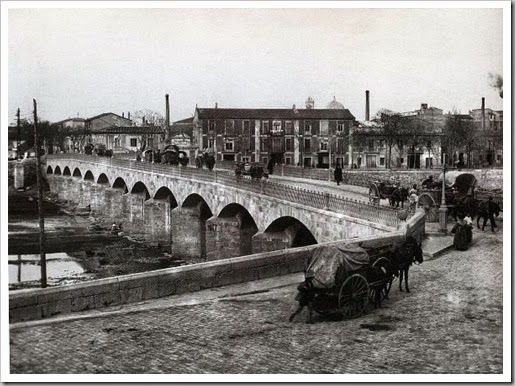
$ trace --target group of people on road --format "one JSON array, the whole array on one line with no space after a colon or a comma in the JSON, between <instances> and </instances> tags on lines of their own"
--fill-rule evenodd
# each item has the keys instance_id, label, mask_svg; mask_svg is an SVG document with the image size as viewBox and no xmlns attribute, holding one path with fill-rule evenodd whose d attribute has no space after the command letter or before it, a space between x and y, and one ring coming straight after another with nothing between
<instances>
[{"instance_id":1,"label":"group of people on road","mask_svg":"<svg viewBox=\"0 0 515 386\"><path fill-rule=\"evenodd\" d=\"M117 224L114 221L111 227L111 231L110 232L115 235L122 236L123 236L123 227L122 223Z\"/></svg>"}]
</instances>

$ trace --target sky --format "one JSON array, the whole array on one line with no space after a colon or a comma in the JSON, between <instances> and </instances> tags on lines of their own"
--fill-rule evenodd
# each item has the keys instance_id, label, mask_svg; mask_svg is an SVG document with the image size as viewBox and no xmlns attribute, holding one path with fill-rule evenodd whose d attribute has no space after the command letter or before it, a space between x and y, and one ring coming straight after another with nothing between
<instances>
[{"instance_id":1,"label":"sky","mask_svg":"<svg viewBox=\"0 0 515 386\"><path fill-rule=\"evenodd\" d=\"M463 113L481 106L481 97L486 97L486 106L498 110L503 109L502 100L489 81L489 73L503 74L503 30L502 9L421 9L410 8L378 9L321 8L259 9L255 8L219 9L212 8L182 9L32 8L12 9L8 9L8 121L14 122L16 109L20 107L22 117L31 118L33 97L37 100L39 118L54 121L78 116L85 118L106 112L123 113L149 109L165 115L165 94L170 94L171 121L192 117L196 106L205 107L260 108L279 108L304 107L308 95L315 99L315 108L324 108L335 96L359 121L365 118L365 90L370 90L371 114L383 108L401 112L419 109L421 102L449 111L454 109Z\"/></svg>"}]
</instances>

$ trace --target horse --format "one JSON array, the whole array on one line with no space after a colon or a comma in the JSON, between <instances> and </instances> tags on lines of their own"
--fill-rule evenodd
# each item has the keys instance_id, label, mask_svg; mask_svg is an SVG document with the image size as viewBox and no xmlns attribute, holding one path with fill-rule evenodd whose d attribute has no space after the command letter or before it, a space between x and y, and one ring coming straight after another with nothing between
<instances>
[{"instance_id":1,"label":"horse","mask_svg":"<svg viewBox=\"0 0 515 386\"><path fill-rule=\"evenodd\" d=\"M489 213L489 209L488 206L489 202L487 201L482 201L478 203L477 212L477 228L480 229L480 227L484 232L484 229L490 217L490 215L495 215L495 219L499 216L500 212L500 206L498 203L492 202L494 208L493 213ZM482 229L480 226L480 219L483 218L483 224ZM495 224L490 224L494 225L495 228Z\"/></svg>"},{"instance_id":2,"label":"horse","mask_svg":"<svg viewBox=\"0 0 515 386\"><path fill-rule=\"evenodd\" d=\"M417 243L416 239L409 235L402 244L397 246L394 250L388 253L387 257L390 261L392 265L393 274L399 277L399 289L402 293L402 288L403 276L405 280L405 286L406 292L410 292L408 281L408 275L410 266L414 263L422 264L423 260L423 252L420 243Z\"/></svg>"},{"instance_id":3,"label":"horse","mask_svg":"<svg viewBox=\"0 0 515 386\"><path fill-rule=\"evenodd\" d=\"M395 188L391 194L389 198L390 206L399 208L399 203L401 204L401 208L404 208L404 203L408 198L408 189L403 187L399 187L401 188Z\"/></svg>"}]
</instances>

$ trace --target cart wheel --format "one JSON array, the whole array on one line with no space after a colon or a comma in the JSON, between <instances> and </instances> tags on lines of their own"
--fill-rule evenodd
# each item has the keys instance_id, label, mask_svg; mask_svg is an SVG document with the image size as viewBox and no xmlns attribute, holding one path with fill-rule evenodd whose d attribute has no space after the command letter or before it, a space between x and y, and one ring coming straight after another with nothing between
<instances>
[{"instance_id":1,"label":"cart wheel","mask_svg":"<svg viewBox=\"0 0 515 386\"><path fill-rule=\"evenodd\" d=\"M381 300L388 298L389 293L394 279L393 272L393 266L388 258L384 257L381 257L375 261L372 265L372 266L377 267L383 267L385 268L387 272L391 273L392 275L389 281L387 282L383 292L380 294L382 295ZM375 297L373 293L376 289L371 289L371 299L375 299Z\"/></svg>"},{"instance_id":2,"label":"cart wheel","mask_svg":"<svg viewBox=\"0 0 515 386\"><path fill-rule=\"evenodd\" d=\"M435 202L433 198L430 194L424 193L423 193L419 196L418 201L418 206L424 208L424 209L426 213L426 221L429 222L437 222L439 217L438 216L438 210Z\"/></svg>"},{"instance_id":3,"label":"cart wheel","mask_svg":"<svg viewBox=\"0 0 515 386\"><path fill-rule=\"evenodd\" d=\"M344 318L345 319L350 319L358 316L362 314L368 302L369 294L369 286L367 280L361 274L353 274L345 280L340 288L338 298L338 307Z\"/></svg>"}]
</instances>

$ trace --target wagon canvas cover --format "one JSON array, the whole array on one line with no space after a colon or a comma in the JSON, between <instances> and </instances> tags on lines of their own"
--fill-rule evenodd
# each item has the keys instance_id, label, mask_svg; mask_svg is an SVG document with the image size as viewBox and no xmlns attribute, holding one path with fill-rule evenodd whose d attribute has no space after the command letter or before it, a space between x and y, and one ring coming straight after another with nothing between
<instances>
[{"instance_id":1,"label":"wagon canvas cover","mask_svg":"<svg viewBox=\"0 0 515 386\"><path fill-rule=\"evenodd\" d=\"M343 277L349 276L351 272L361 268L369 264L369 257L366 251L362 248L356 245L350 244L345 244L337 246L322 246L317 248L309 261L306 273L306 277L313 277L312 282L314 287L322 289L327 288L333 288L336 284L336 275L339 268L342 267L343 273Z\"/></svg>"}]
</instances>

